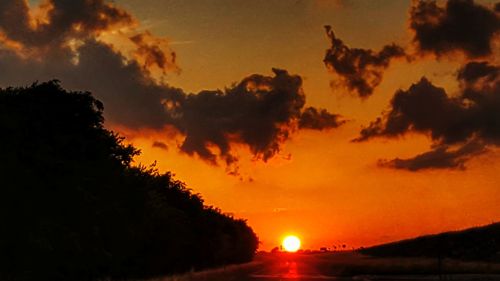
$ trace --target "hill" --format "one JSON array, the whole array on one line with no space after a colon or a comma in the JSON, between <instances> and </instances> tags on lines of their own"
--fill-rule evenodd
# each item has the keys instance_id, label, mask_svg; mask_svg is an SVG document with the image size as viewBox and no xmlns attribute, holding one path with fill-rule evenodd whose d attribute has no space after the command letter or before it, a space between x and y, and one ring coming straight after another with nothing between
<instances>
[{"instance_id":1,"label":"hill","mask_svg":"<svg viewBox=\"0 0 500 281\"><path fill-rule=\"evenodd\" d=\"M360 250L361 253L379 257L436 257L466 260L500 261L500 223L494 223L486 226L472 228L464 230L424 236L415 238L376 246Z\"/></svg>"},{"instance_id":2,"label":"hill","mask_svg":"<svg viewBox=\"0 0 500 281\"><path fill-rule=\"evenodd\" d=\"M121 136L103 127L103 105L89 93L65 91L56 80L23 88L0 89L0 230L0 280L77 280L90 280L144 278L173 273L251 261L258 245L258 239L246 222L223 214L216 208L205 205L201 197L193 193L181 182L174 179L171 173L161 174L153 168L132 166L134 156L140 153L135 147L123 144Z\"/></svg>"}]
</instances>

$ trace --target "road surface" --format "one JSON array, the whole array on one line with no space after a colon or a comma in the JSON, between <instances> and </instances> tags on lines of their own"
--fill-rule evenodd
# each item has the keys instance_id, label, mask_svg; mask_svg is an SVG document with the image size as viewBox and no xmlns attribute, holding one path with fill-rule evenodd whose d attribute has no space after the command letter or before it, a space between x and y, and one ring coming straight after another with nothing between
<instances>
[{"instance_id":1,"label":"road surface","mask_svg":"<svg viewBox=\"0 0 500 281\"><path fill-rule=\"evenodd\" d=\"M500 275L494 274L445 274L440 277L436 274L426 273L421 269L432 268L435 264L433 260L422 260L412 259L408 260L394 259L387 259L383 260L367 258L354 253L340 253L338 254L319 254L315 255L283 254L268 255L260 257L261 265L251 272L244 281L285 281L289 280L306 281L326 280L349 281L353 280L358 281L437 281L441 280L446 281L500 281ZM414 274L411 268L415 268L420 274ZM461 266L471 266L471 264L458 265ZM383 274L373 272L383 272L389 269ZM498 267L500 273L500 265L493 265ZM475 267L480 265L473 264ZM402 268L407 271L401 271ZM394 268L393 272L389 271Z\"/></svg>"},{"instance_id":2,"label":"road surface","mask_svg":"<svg viewBox=\"0 0 500 281\"><path fill-rule=\"evenodd\" d=\"M282 280L302 280L306 281L311 280L352 280L351 278L347 279L343 279L336 277L323 275L313 266L309 263L305 262L302 260L292 260L284 260L269 264L263 266L263 268L251 274L251 280L269 281Z\"/></svg>"}]
</instances>

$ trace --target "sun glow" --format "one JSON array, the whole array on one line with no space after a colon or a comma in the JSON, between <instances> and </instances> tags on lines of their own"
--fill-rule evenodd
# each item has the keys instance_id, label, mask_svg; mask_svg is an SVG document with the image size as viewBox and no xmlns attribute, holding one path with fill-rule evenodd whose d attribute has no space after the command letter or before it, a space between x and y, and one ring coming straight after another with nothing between
<instances>
[{"instance_id":1,"label":"sun glow","mask_svg":"<svg viewBox=\"0 0 500 281\"><path fill-rule=\"evenodd\" d=\"M285 237L282 243L283 248L288 252L295 252L300 249L301 243L300 239L296 236L291 235L286 237Z\"/></svg>"}]
</instances>

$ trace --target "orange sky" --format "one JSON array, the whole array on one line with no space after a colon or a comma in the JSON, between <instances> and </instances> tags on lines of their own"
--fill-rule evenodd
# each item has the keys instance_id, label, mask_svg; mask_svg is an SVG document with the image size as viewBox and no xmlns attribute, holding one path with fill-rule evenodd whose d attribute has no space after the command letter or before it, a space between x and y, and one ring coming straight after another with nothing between
<instances>
[{"instance_id":1,"label":"orange sky","mask_svg":"<svg viewBox=\"0 0 500 281\"><path fill-rule=\"evenodd\" d=\"M430 233L490 223L500 219L500 156L498 149L468 161L466 170L430 170L413 172L377 167L377 160L410 157L428 150L432 142L427 136L411 134L396 140L378 139L363 143L351 143L361 128L381 114L398 88L406 89L423 75L452 94L459 88L455 78L456 70L464 61L429 58L409 63L401 60L392 64L386 72L382 83L370 98L362 100L330 87L331 77L322 61L329 44L322 25L331 24L336 34L350 46L378 49L390 42L408 44L411 36L406 25L410 1L390 0L385 1L273 0L189 0L115 0L117 4L124 7L139 19L141 28L151 30L154 34L167 37L171 48L176 51L181 74L169 73L165 79L170 84L191 92L225 87L253 73L271 74L271 67L280 67L303 77L307 104L325 108L332 112L341 114L350 122L339 128L321 132L304 130L297 132L284 144L280 153L266 163L254 160L245 146L237 147L241 177L228 176L223 166L213 166L197 158L180 153L177 147L182 140L182 136L173 136L165 131L134 131L118 126L107 125L127 136L127 140L143 151L135 162L148 165L156 160L161 171L172 171L196 193L201 193L206 202L238 217L247 219L262 241L261 248L267 250L279 244L284 234L295 234L302 238L303 248L316 248L341 244L359 247ZM156 141L167 143L168 150L151 146ZM109 34L102 37L118 45L118 41ZM481 1L487 4L495 1Z\"/></svg>"}]
</instances>

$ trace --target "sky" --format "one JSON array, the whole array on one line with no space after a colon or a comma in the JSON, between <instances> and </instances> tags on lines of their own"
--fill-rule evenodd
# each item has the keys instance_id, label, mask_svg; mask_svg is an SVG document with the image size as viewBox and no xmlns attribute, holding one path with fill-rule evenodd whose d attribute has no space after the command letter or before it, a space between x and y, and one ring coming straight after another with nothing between
<instances>
[{"instance_id":1,"label":"sky","mask_svg":"<svg viewBox=\"0 0 500 281\"><path fill-rule=\"evenodd\" d=\"M303 247L312 249L342 244L352 247L367 246L426 234L486 224L500 220L500 149L500 77L499 56L500 4L493 1L451 0L446 1L354 0L114 0L52 0L42 1L4 0L0 4L0 87L19 86L56 78L68 89L90 91L105 104L106 127L118 132L143 152L135 161L144 165L155 163L159 171L171 171L207 203L248 221L260 238L264 251L276 246L286 234L295 234L302 238Z\"/></svg>"}]
</instances>

